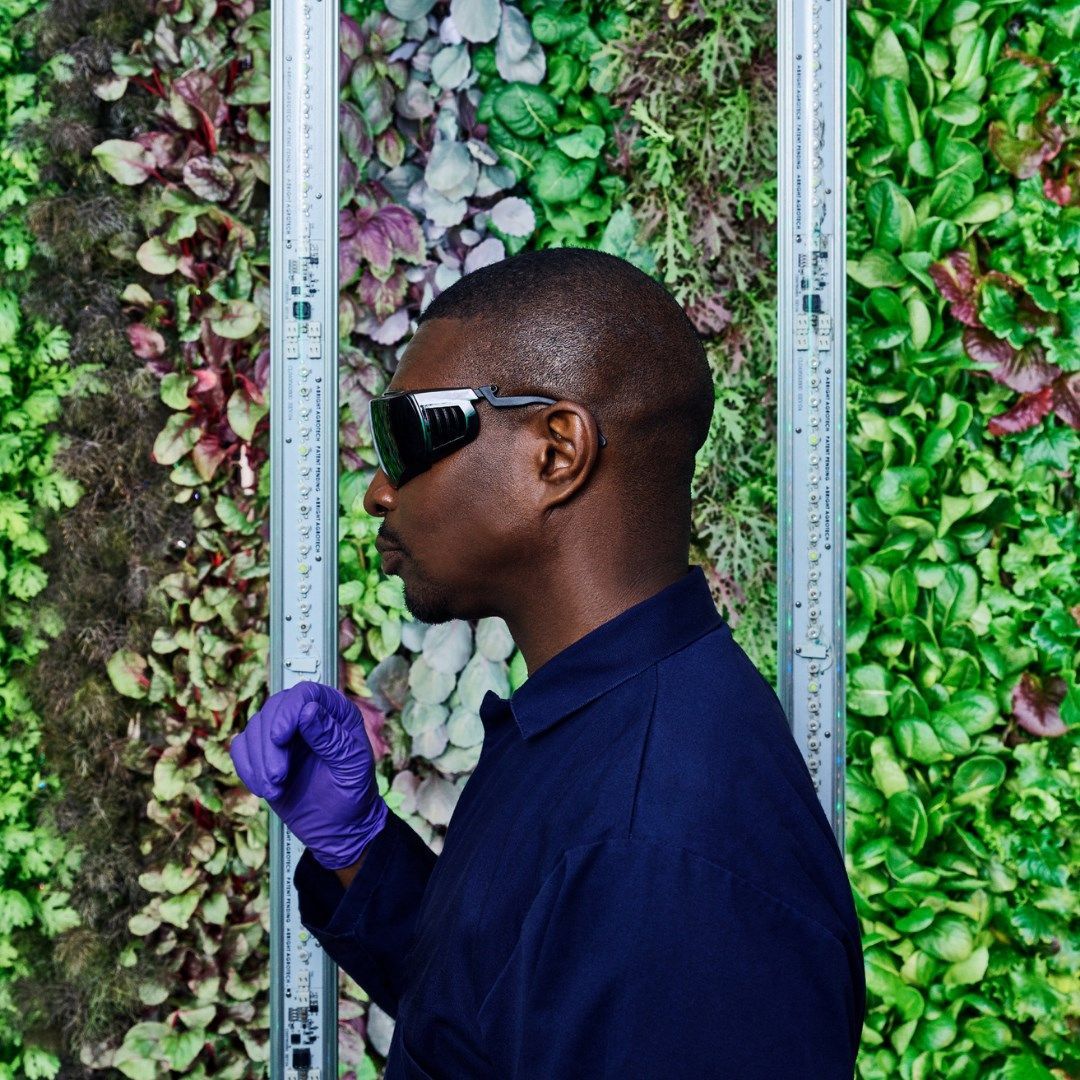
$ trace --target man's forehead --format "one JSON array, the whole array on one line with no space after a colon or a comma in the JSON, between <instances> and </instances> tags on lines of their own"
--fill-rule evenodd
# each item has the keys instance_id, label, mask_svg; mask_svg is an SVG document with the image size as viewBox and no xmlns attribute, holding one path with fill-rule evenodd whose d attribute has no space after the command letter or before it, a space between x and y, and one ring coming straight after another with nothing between
<instances>
[{"instance_id":1,"label":"man's forehead","mask_svg":"<svg viewBox=\"0 0 1080 1080\"><path fill-rule=\"evenodd\" d=\"M405 347L387 389L392 391L469 385L472 371L478 352L478 338L482 336L479 325L471 321L439 318L422 323Z\"/></svg>"}]
</instances>

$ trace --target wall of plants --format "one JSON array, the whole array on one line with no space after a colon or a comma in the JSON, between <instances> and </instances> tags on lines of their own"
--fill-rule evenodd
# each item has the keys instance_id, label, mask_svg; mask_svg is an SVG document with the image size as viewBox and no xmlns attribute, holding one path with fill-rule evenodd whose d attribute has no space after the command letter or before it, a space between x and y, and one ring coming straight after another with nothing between
<instances>
[{"instance_id":1,"label":"wall of plants","mask_svg":"<svg viewBox=\"0 0 1080 1080\"><path fill-rule=\"evenodd\" d=\"M77 505L85 489L60 467L59 457L66 441L56 423L66 400L94 390L93 364L70 364L70 337L62 325L20 301L32 290L36 268L30 264L36 242L19 209L53 189L47 180L43 148L21 138L28 125L47 114L49 108L38 95L52 73L33 52L31 39L15 25L35 7L34 0L13 0L0 9L0 311L0 793L0 1075L53 1075L54 1059L39 1045L25 1045L15 990L18 980L33 972L32 956L51 949L58 936L79 922L67 892L81 859L78 847L67 843L46 805L61 789L59 777L43 750L43 718L28 692L27 673L61 630L61 616L55 603L42 602L49 578L43 558L51 549L50 524Z\"/></svg>"},{"instance_id":2,"label":"wall of plants","mask_svg":"<svg viewBox=\"0 0 1080 1080\"><path fill-rule=\"evenodd\" d=\"M1076 474L1080 412L1080 8L1071 3L984 4L950 0L941 4L862 6L850 12L849 99L849 477L849 691L848 854L863 924L870 1003L859 1066L864 1077L1067 1077L1077 1069L1078 944L1076 904L1080 606L1080 535Z\"/></svg>"},{"instance_id":3,"label":"wall of plants","mask_svg":"<svg viewBox=\"0 0 1080 1080\"><path fill-rule=\"evenodd\" d=\"M265 809L237 780L226 747L266 697L268 650L269 5L262 0L20 0L0 14L4 280L0 298L0 572L6 792L0 930L0 1076L265 1076L269 1019L268 852ZM1067 2L849 8L849 863L865 934L870 1004L860 1076L1036 1078L1073 1076L1078 989L1074 890L1078 596L1076 484L1080 343L1077 6ZM627 257L665 282L689 311L709 350L718 404L696 474L692 559L704 567L721 611L762 673L775 682L775 6L629 0L341 0L339 683L362 709L386 798L436 852L483 739L476 707L489 688L507 695L527 674L501 619L421 626L404 610L399 579L383 576L362 498L376 464L364 405L385 387L420 309L463 274L531 246L590 245ZM339 1041L343 1077L379 1077L394 1022L342 974Z\"/></svg>"}]
</instances>

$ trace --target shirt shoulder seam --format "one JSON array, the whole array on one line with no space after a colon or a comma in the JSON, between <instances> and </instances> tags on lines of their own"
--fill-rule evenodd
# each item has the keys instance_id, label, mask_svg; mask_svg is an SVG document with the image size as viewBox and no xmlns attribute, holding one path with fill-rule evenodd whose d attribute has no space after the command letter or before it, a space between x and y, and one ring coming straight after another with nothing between
<instances>
[{"instance_id":1,"label":"shirt shoulder seam","mask_svg":"<svg viewBox=\"0 0 1080 1080\"><path fill-rule=\"evenodd\" d=\"M647 666L628 678L639 678L647 671L651 671L653 679L653 691L649 715L636 772L634 790L630 805L629 818L626 835L628 839L632 835L641 784L647 757L648 744L654 727L659 697L660 667L685 650L696 644L711 634L729 628L725 621L720 623L707 629L690 641L654 660Z\"/></svg>"},{"instance_id":2,"label":"shirt shoulder seam","mask_svg":"<svg viewBox=\"0 0 1080 1080\"><path fill-rule=\"evenodd\" d=\"M639 799L639 795L647 754L648 745L651 737L655 720L659 681L659 662L652 664L653 682L652 700L649 711L649 718L645 728L645 733L641 743L640 754L637 767L633 793L630 804L629 817L625 838L630 839L633 834L635 817Z\"/></svg>"}]
</instances>

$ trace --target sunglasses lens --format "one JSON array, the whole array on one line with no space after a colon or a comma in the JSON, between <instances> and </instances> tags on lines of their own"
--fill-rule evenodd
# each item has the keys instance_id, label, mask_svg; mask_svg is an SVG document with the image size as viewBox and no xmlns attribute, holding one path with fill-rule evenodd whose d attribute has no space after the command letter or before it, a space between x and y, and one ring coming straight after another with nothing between
<instances>
[{"instance_id":1,"label":"sunglasses lens","mask_svg":"<svg viewBox=\"0 0 1080 1080\"><path fill-rule=\"evenodd\" d=\"M392 484L396 486L404 469L393 427L392 401L384 398L376 398L369 401L369 416L374 444L380 465Z\"/></svg>"},{"instance_id":2,"label":"sunglasses lens","mask_svg":"<svg viewBox=\"0 0 1080 1080\"><path fill-rule=\"evenodd\" d=\"M393 485L398 486L406 475L413 475L422 470L427 448L424 427L415 399L406 393L373 398L369 403L369 412L373 437L380 464Z\"/></svg>"},{"instance_id":3,"label":"sunglasses lens","mask_svg":"<svg viewBox=\"0 0 1080 1080\"><path fill-rule=\"evenodd\" d=\"M470 441L477 433L477 423L475 411L470 404L430 404L421 409L412 393L392 392L369 400L369 417L374 442L380 465L392 484L397 487L406 480L421 473L433 463Z\"/></svg>"}]
</instances>

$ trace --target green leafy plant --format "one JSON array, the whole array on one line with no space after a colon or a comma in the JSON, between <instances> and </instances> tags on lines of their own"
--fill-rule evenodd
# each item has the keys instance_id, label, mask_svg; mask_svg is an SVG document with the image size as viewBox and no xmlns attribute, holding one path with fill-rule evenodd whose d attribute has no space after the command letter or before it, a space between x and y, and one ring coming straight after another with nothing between
<instances>
[{"instance_id":1,"label":"green leafy plant","mask_svg":"<svg viewBox=\"0 0 1080 1080\"><path fill-rule=\"evenodd\" d=\"M611 166L628 181L624 204L633 212L620 222L613 216L607 228L624 230L653 254L652 269L682 303L705 342L714 377L716 405L709 437L699 452L694 484L692 558L705 567L716 602L754 663L768 679L776 675L775 492L775 260L776 138L775 21L771 7L752 3L735 6L712 2L692 5L620 4L627 20L619 37L603 44L600 61L610 57L616 85L608 96L621 113L615 124L616 153Z\"/></svg>"},{"instance_id":2,"label":"green leafy plant","mask_svg":"<svg viewBox=\"0 0 1080 1080\"><path fill-rule=\"evenodd\" d=\"M1080 602L1075 474L1078 446L1073 377L1078 289L1074 192L1077 17L1068 5L1026 3L980 6L954 1L915 11L852 10L849 46L849 362L848 860L864 931L869 1008L858 1072L863 1077L1044 1078L1071 1075L1078 1061L1071 1044L1078 1004L1076 917L1066 898L1078 864L1075 845Z\"/></svg>"},{"instance_id":3,"label":"green leafy plant","mask_svg":"<svg viewBox=\"0 0 1080 1080\"><path fill-rule=\"evenodd\" d=\"M534 242L537 247L571 245L604 247L613 241L606 228L623 198L625 184L606 164L614 150L612 122L620 114L605 95L614 88L615 63L603 49L605 43L619 36L627 21L619 8L592 2L572 6L535 3L525 3L521 11L530 18L534 39L545 47L546 67L543 81L500 78L496 57L490 49L478 51L476 63L484 76L485 93L477 110L477 120L486 126L486 139L527 190L542 223ZM637 256L650 265L648 250L641 248Z\"/></svg>"},{"instance_id":4,"label":"green leafy plant","mask_svg":"<svg viewBox=\"0 0 1080 1080\"><path fill-rule=\"evenodd\" d=\"M41 720L25 688L25 672L62 628L56 609L39 602L49 577L40 562L49 547L45 531L50 520L77 504L85 490L55 464L64 442L51 427L67 399L94 391L96 365L65 367L70 339L62 328L24 314L19 301L32 279L33 239L21 211L43 182L43 148L23 138L23 128L47 114L48 106L40 100L41 64L19 19L39 6L31 0L14 0L0 9L0 261L4 269L0 296L0 484L0 738L0 956L0 1077L50 1077L57 1073L61 1059L33 1033L26 1032L13 988L17 980L36 973L36 959L57 935L80 922L68 900L81 853L67 845L43 812L48 798L60 791L60 779L46 768L41 747Z\"/></svg>"}]
</instances>

